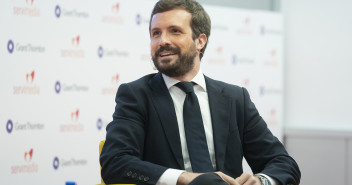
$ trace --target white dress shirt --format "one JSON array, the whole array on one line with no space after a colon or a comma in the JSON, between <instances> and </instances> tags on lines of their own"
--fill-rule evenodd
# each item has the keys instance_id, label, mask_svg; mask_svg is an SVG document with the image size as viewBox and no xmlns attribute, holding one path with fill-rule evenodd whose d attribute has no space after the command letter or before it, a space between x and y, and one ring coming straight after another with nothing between
<instances>
[{"instance_id":1,"label":"white dress shirt","mask_svg":"<svg viewBox=\"0 0 352 185\"><path fill-rule=\"evenodd\" d=\"M183 113L183 106L186 95L185 92L175 85L180 81L167 76L162 74L163 78L172 98L175 109L178 125L180 137L183 158L185 170L172 169L170 168L165 171L159 179L156 185L176 185L179 176L185 171L192 172L192 168L191 165L187 146L184 126ZM191 81L196 83L198 85L194 85L194 90L199 102L202 117L204 126L207 143L210 156L212 164L214 169L216 169L215 153L213 137L213 131L211 119L210 108L209 104L207 91L204 76L200 69L198 73ZM273 182L272 185L276 185Z\"/></svg>"}]
</instances>

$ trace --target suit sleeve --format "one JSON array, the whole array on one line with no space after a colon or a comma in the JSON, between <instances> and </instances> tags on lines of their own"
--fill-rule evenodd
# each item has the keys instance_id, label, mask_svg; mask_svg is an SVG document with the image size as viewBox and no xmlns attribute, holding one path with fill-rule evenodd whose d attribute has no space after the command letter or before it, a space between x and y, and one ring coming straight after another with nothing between
<instances>
[{"instance_id":1,"label":"suit sleeve","mask_svg":"<svg viewBox=\"0 0 352 185\"><path fill-rule=\"evenodd\" d=\"M253 173L262 173L267 175L277 180L281 184L299 184L301 174L299 168L297 164L292 157L290 157L282 144L270 131L267 127L267 125L258 112L255 106L251 100L248 93L246 89L243 88L244 104L244 115L243 138L242 137L243 145L244 155L249 165L251 166Z\"/></svg>"},{"instance_id":2,"label":"suit sleeve","mask_svg":"<svg viewBox=\"0 0 352 185\"><path fill-rule=\"evenodd\" d=\"M109 123L106 129L107 133L106 137L106 141L100 157L100 163L102 167L101 174L105 183L110 184L120 183L129 184L129 183L136 184L156 184L157 181L167 168L162 166L158 165L142 160L143 156L145 134L145 125L147 117L146 112L143 107L146 107L140 104L144 102L143 101L139 94L132 90L129 84L122 84L119 88L115 99L116 103L115 111L113 115L113 121Z\"/></svg>"}]
</instances>

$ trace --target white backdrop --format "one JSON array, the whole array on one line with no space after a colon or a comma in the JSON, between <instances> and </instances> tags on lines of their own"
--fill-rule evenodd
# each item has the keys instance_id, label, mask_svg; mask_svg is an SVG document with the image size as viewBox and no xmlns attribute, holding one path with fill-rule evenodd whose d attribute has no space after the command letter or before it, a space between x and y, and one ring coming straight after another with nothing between
<instances>
[{"instance_id":1,"label":"white backdrop","mask_svg":"<svg viewBox=\"0 0 352 185\"><path fill-rule=\"evenodd\" d=\"M98 156L98 142L105 138L105 127L112 120L111 116L114 110L114 99L118 86L122 83L131 81L149 73L156 72L150 59L148 26L150 14L155 1L127 0L83 1L55 0L51 1L29 0L2 0L0 4L0 111L0 184L47 184L62 185L69 181L82 185L100 183ZM283 78L282 15L275 13L243 10L221 7L205 6L212 20L212 34L202 62L203 72L210 77L246 87L260 112L276 136L282 138Z\"/></svg>"}]
</instances>

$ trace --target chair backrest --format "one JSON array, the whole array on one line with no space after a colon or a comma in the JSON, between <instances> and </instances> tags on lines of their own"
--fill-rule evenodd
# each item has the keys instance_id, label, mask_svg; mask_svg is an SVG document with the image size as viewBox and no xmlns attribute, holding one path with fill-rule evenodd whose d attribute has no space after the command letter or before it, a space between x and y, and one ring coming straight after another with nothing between
<instances>
[{"instance_id":1,"label":"chair backrest","mask_svg":"<svg viewBox=\"0 0 352 185\"><path fill-rule=\"evenodd\" d=\"M99 157L102 151L102 149L105 143L105 140L101 140L103 141L100 141L99 146ZM104 185L105 184L101 176L101 185ZM100 172L101 170L101 165L100 167Z\"/></svg>"}]
</instances>

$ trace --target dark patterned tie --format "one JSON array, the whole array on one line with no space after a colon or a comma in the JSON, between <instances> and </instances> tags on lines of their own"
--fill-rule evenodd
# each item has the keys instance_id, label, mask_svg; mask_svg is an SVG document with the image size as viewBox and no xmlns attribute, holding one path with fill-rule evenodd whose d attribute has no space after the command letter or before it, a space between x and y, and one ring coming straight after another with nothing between
<instances>
[{"instance_id":1,"label":"dark patterned tie","mask_svg":"<svg viewBox=\"0 0 352 185\"><path fill-rule=\"evenodd\" d=\"M213 172L214 170L211 162L208 148L206 140L205 132L204 128L198 100L193 88L194 84L191 82L180 82L175 85L186 93L186 97L184 103L183 111L183 115L185 131L187 146L191 163L193 173L194 172L202 173L207 172Z\"/></svg>"}]
</instances>

